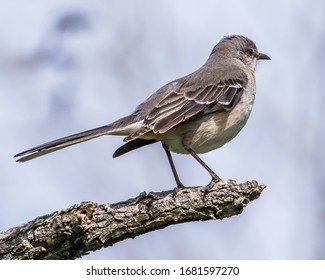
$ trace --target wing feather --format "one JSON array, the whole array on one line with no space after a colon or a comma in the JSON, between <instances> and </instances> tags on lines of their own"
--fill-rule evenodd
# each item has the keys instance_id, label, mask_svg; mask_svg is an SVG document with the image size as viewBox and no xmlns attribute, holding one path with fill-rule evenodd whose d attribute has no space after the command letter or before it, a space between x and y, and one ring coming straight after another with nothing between
<instances>
[{"instance_id":1,"label":"wing feather","mask_svg":"<svg viewBox=\"0 0 325 280\"><path fill-rule=\"evenodd\" d=\"M221 109L230 110L239 102L247 82L245 77L234 79L227 79L216 84L210 83L203 87L195 88L189 85L187 86L183 84L181 86L174 88L152 108L145 118L141 128L132 134L125 138L125 141L129 141L140 137L149 132L158 133L162 134L181 123L189 119L201 116Z\"/></svg>"}]
</instances>

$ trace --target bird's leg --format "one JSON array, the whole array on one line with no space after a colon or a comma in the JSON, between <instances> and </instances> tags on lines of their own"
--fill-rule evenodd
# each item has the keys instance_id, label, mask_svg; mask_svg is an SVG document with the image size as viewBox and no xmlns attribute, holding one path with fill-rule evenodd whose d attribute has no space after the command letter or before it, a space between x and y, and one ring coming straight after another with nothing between
<instances>
[{"instance_id":1,"label":"bird's leg","mask_svg":"<svg viewBox=\"0 0 325 280\"><path fill-rule=\"evenodd\" d=\"M184 146L184 147L189 153L191 155L206 169L211 176L212 178L212 180L218 181L222 180L221 179L212 169L208 167L198 155L190 148L188 148Z\"/></svg>"},{"instance_id":2,"label":"bird's leg","mask_svg":"<svg viewBox=\"0 0 325 280\"><path fill-rule=\"evenodd\" d=\"M170 150L168 146L163 143L162 144L162 145L165 151L170 165L177 185L177 188L180 189L185 187L180 180L176 170L175 164L174 164Z\"/></svg>"}]
</instances>

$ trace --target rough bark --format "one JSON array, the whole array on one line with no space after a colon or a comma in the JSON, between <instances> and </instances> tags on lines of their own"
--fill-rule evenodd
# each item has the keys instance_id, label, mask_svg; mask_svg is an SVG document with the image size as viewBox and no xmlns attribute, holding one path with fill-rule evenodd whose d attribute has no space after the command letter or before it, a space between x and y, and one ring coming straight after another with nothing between
<instances>
[{"instance_id":1,"label":"rough bark","mask_svg":"<svg viewBox=\"0 0 325 280\"><path fill-rule=\"evenodd\" d=\"M175 191L152 192L148 194L144 192L132 199L114 204L99 204L92 202L84 202L36 219L25 224L0 233L0 259L75 259L95 250L112 245L127 238L132 238L145 233L179 223L217 219L221 219L242 213L244 207L251 201L259 197L265 186L255 181L250 181L242 184L238 184L232 180L217 182L212 182L206 187L190 187Z\"/></svg>"}]
</instances>

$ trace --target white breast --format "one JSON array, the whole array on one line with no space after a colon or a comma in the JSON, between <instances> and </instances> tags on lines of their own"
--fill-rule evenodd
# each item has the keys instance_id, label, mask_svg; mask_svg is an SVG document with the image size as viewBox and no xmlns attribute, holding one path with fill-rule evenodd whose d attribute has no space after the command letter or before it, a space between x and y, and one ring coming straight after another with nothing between
<instances>
[{"instance_id":1,"label":"white breast","mask_svg":"<svg viewBox=\"0 0 325 280\"><path fill-rule=\"evenodd\" d=\"M197 120L186 122L172 129L163 135L161 135L161 140L170 147L171 151L178 153L188 153L183 147L185 146L192 149L197 153L205 153L220 147L234 138L245 125L251 112L253 106L255 95L254 91L247 91L245 90L239 103L230 111L221 110L204 116Z\"/></svg>"}]
</instances>

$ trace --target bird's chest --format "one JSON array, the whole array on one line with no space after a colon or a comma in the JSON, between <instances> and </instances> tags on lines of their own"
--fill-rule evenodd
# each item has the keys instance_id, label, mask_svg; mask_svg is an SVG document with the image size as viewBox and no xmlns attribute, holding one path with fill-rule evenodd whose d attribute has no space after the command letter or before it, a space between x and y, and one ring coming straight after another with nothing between
<instances>
[{"instance_id":1,"label":"bird's chest","mask_svg":"<svg viewBox=\"0 0 325 280\"><path fill-rule=\"evenodd\" d=\"M234 138L245 125L251 112L254 102L255 92L252 91L248 94L244 94L238 104L230 111L221 110L204 116L196 120L190 121L175 128L170 131L173 137L166 137L164 142L169 145L171 150L177 153L187 153L183 146L193 149L197 153L205 153L220 147Z\"/></svg>"}]
</instances>

